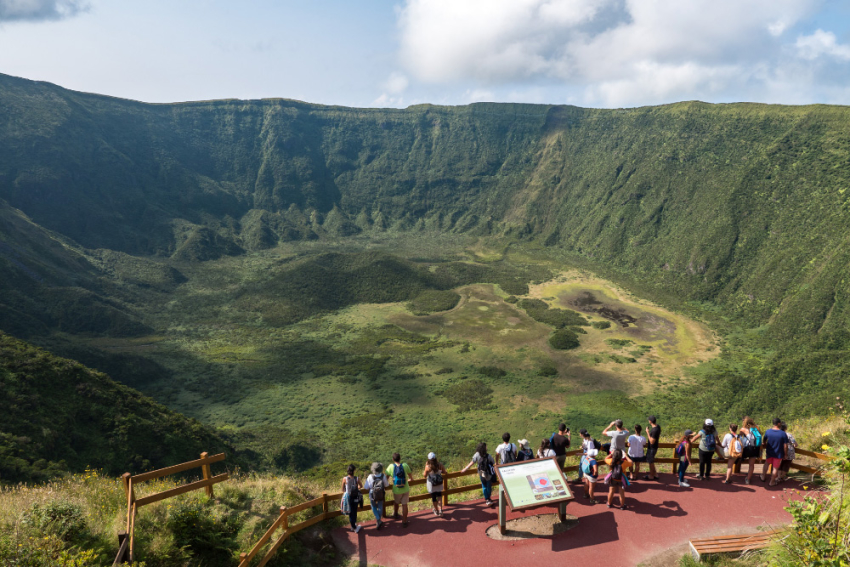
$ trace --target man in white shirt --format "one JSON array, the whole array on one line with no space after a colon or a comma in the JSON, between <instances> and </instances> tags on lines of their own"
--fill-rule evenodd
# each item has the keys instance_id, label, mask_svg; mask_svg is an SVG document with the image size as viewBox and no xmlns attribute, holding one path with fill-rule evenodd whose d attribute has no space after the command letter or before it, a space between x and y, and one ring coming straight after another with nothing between
<instances>
[{"instance_id":1,"label":"man in white shirt","mask_svg":"<svg viewBox=\"0 0 850 567\"><path fill-rule=\"evenodd\" d=\"M517 446L509 441L511 437L510 433L504 433L502 437L503 443L496 448L497 460L497 464L503 464L515 462L517 455Z\"/></svg>"}]
</instances>

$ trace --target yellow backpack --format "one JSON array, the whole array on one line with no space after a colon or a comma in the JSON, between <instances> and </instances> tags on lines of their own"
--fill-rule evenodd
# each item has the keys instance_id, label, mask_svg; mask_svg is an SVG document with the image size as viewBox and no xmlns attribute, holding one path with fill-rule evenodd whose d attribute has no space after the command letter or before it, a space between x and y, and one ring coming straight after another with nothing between
<instances>
[{"instance_id":1,"label":"yellow backpack","mask_svg":"<svg viewBox=\"0 0 850 567\"><path fill-rule=\"evenodd\" d=\"M742 445L739 436L735 435L730 442L728 448L728 458L738 458L742 456Z\"/></svg>"}]
</instances>

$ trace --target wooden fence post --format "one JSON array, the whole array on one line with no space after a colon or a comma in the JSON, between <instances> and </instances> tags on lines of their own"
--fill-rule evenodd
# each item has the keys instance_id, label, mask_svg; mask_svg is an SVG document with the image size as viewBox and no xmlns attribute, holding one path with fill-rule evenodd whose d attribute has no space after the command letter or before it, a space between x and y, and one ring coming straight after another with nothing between
<instances>
[{"instance_id":1,"label":"wooden fence post","mask_svg":"<svg viewBox=\"0 0 850 567\"><path fill-rule=\"evenodd\" d=\"M287 506L280 506L280 514L282 519L280 527L284 533L288 530L288 523Z\"/></svg>"},{"instance_id":2,"label":"wooden fence post","mask_svg":"<svg viewBox=\"0 0 850 567\"><path fill-rule=\"evenodd\" d=\"M211 473L211 469L209 464L205 464L201 466L204 480L208 480L212 477ZM208 497L213 498L214 496L213 486L211 485L204 488ZM208 456L208 452L204 452L200 454L200 459L206 459Z\"/></svg>"},{"instance_id":3,"label":"wooden fence post","mask_svg":"<svg viewBox=\"0 0 850 567\"><path fill-rule=\"evenodd\" d=\"M323 492L322 495L322 505L323 517L326 518L329 512L328 496L327 492Z\"/></svg>"},{"instance_id":4,"label":"wooden fence post","mask_svg":"<svg viewBox=\"0 0 850 567\"><path fill-rule=\"evenodd\" d=\"M239 555L240 560L240 564L244 563L245 559L246 559L248 554L246 553L240 553L240 557Z\"/></svg>"},{"instance_id":5,"label":"wooden fence post","mask_svg":"<svg viewBox=\"0 0 850 567\"><path fill-rule=\"evenodd\" d=\"M442 498L442 507L444 508L449 505L448 504L448 493L447 493L449 486L449 480L446 476L446 478L444 478L444 482Z\"/></svg>"}]
</instances>

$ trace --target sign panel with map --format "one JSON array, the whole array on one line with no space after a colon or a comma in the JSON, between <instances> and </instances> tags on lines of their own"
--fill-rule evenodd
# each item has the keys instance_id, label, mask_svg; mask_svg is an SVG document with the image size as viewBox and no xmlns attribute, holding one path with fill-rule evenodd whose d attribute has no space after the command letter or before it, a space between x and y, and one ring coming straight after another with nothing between
<instances>
[{"instance_id":1,"label":"sign panel with map","mask_svg":"<svg viewBox=\"0 0 850 567\"><path fill-rule=\"evenodd\" d=\"M507 496L511 509L518 510L551 505L574 499L565 477L554 457L546 459L539 459L500 465L496 467L496 472Z\"/></svg>"}]
</instances>

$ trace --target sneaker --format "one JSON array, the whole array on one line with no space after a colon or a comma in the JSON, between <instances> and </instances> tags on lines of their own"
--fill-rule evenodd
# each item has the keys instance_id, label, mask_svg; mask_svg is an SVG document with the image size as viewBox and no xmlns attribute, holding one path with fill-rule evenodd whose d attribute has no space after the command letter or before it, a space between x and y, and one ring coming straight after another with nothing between
<instances>
[{"instance_id":1,"label":"sneaker","mask_svg":"<svg viewBox=\"0 0 850 567\"><path fill-rule=\"evenodd\" d=\"M684 481L680 481L679 484L680 487L689 488L690 488L690 484L688 482Z\"/></svg>"},{"instance_id":2,"label":"sneaker","mask_svg":"<svg viewBox=\"0 0 850 567\"><path fill-rule=\"evenodd\" d=\"M407 528L409 524L409 522L403 522L402 525L403 528Z\"/></svg>"},{"instance_id":3,"label":"sneaker","mask_svg":"<svg viewBox=\"0 0 850 567\"><path fill-rule=\"evenodd\" d=\"M598 501L594 499L591 499L587 502L591 505L594 505L598 503Z\"/></svg>"},{"instance_id":4,"label":"sneaker","mask_svg":"<svg viewBox=\"0 0 850 567\"><path fill-rule=\"evenodd\" d=\"M378 530L381 530L383 526L383 522L378 522L376 526L377 531Z\"/></svg>"},{"instance_id":5,"label":"sneaker","mask_svg":"<svg viewBox=\"0 0 850 567\"><path fill-rule=\"evenodd\" d=\"M362 526L358 525L353 529L354 534L359 533L359 532L362 528Z\"/></svg>"},{"instance_id":6,"label":"sneaker","mask_svg":"<svg viewBox=\"0 0 850 567\"><path fill-rule=\"evenodd\" d=\"M745 481L746 486L751 484L751 480L749 478L745 479Z\"/></svg>"},{"instance_id":7,"label":"sneaker","mask_svg":"<svg viewBox=\"0 0 850 567\"><path fill-rule=\"evenodd\" d=\"M396 513L393 515L393 519L396 520L398 520L402 518L402 516L400 514Z\"/></svg>"}]
</instances>

